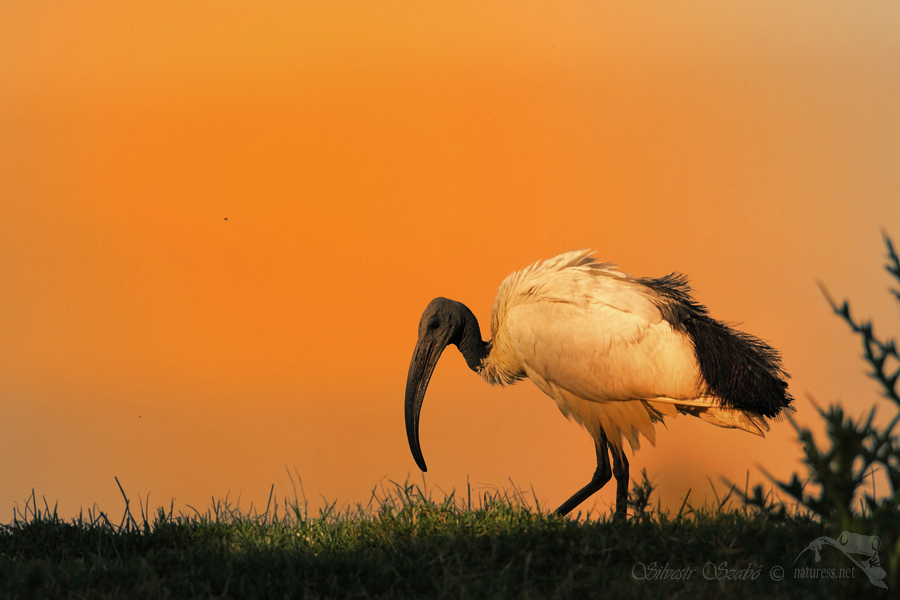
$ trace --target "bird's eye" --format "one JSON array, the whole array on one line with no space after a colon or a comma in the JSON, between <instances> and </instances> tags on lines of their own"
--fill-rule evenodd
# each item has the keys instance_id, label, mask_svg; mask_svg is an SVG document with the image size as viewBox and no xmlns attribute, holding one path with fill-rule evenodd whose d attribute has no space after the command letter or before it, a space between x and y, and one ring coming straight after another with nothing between
<instances>
[{"instance_id":1,"label":"bird's eye","mask_svg":"<svg viewBox=\"0 0 900 600\"><path fill-rule=\"evenodd\" d=\"M429 331L433 331L439 328L440 324L439 320L435 319L430 322L428 326Z\"/></svg>"}]
</instances>

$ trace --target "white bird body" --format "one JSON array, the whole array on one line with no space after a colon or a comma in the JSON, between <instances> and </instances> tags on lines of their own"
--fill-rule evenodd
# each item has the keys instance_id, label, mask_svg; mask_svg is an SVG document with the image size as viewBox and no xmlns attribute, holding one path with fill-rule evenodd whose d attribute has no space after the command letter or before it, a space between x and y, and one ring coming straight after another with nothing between
<instances>
[{"instance_id":1,"label":"white bird body","mask_svg":"<svg viewBox=\"0 0 900 600\"><path fill-rule=\"evenodd\" d=\"M507 277L501 284L492 309L490 341L483 343L475 316L463 304L440 297L431 302L420 319L419 338L410 367L406 395L407 434L416 462L425 470L418 439L418 415L431 373L446 345L456 344L471 368L491 384L508 385L526 377L555 401L562 413L588 429L596 443L598 467L591 482L561 506L558 512L564 515L601 487L614 474L618 483L616 513L624 516L629 464L624 454L624 440L636 451L642 436L655 446L655 424L680 413L693 415L720 427L737 428L762 436L769 428L766 418L776 418L792 407L778 353L763 342L710 318L705 308L694 301L684 277L675 274L659 279L640 279L617 270L615 265L595 261L588 251L578 249L532 265ZM608 447L612 448L613 466L609 463Z\"/></svg>"},{"instance_id":2,"label":"white bird body","mask_svg":"<svg viewBox=\"0 0 900 600\"><path fill-rule=\"evenodd\" d=\"M493 306L491 322L492 348L479 374L490 384L510 384L526 376L543 392L555 400L562 413L582 425L596 438L602 428L614 450L621 453L624 437L636 451L640 446L639 433L655 446L655 423L679 412L696 415L717 426L740 428L760 435L769 427L759 414L722 407L720 399L706 392L691 337L675 329L662 317L654 291L608 263L597 263L584 251L571 251L508 276L502 283Z\"/></svg>"}]
</instances>

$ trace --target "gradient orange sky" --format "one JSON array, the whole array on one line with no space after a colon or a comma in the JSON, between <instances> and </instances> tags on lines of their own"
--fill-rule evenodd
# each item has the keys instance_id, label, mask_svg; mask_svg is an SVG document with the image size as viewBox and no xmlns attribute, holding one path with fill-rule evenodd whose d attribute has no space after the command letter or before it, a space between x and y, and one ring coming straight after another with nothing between
<instances>
[{"instance_id":1,"label":"gradient orange sky","mask_svg":"<svg viewBox=\"0 0 900 600\"><path fill-rule=\"evenodd\" d=\"M770 342L782 352L801 422L819 425L807 394L824 404L839 399L856 415L878 400L855 339L831 312L816 284L819 279L885 336L900 331L897 307L887 291L881 227L900 241L900 9L896 2L700 2L672 3L522 2L5 2L0 5L0 511L5 522L34 490L67 517L95 504L116 515L124 508L114 475L133 499L150 494L150 505L206 508L211 496L264 506L272 483L278 496L293 495L286 470L299 474L311 506L365 502L374 486L421 477L406 445L402 395L420 313L430 299L440 295L466 302L487 329L493 297L504 276L539 259L582 247L640 277L684 271L710 313ZM595 466L591 438L527 381L503 390L483 383L452 348L437 367L422 413L421 443L434 490L509 488L510 479L552 509L589 480ZM707 478L763 481L758 465L781 477L801 468L792 428L778 423L765 440L681 416L631 460L633 478L645 467L666 505L713 497ZM612 486L584 506L606 510L613 498Z\"/></svg>"}]
</instances>

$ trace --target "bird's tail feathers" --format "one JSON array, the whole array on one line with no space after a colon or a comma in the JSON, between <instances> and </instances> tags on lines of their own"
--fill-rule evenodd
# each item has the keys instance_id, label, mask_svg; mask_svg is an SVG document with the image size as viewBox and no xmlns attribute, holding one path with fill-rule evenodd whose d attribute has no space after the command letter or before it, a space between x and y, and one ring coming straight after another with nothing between
<instances>
[{"instance_id":1,"label":"bird's tail feathers","mask_svg":"<svg viewBox=\"0 0 900 600\"><path fill-rule=\"evenodd\" d=\"M713 396L703 396L698 398L690 399L655 398L646 402L651 407L665 416L675 416L675 413L686 414L697 417L713 425L725 428L734 428L743 430L763 437L770 428L764 417L757 413L751 411L735 409L720 405L720 399Z\"/></svg>"}]
</instances>

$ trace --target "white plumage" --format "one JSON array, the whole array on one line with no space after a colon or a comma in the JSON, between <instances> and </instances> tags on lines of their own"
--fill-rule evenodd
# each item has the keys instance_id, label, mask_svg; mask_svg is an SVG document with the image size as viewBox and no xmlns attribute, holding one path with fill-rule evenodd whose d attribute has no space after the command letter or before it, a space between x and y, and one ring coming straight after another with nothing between
<instances>
[{"instance_id":1,"label":"white plumage","mask_svg":"<svg viewBox=\"0 0 900 600\"><path fill-rule=\"evenodd\" d=\"M692 341L687 334L675 330L662 316L655 292L611 264L595 262L586 250L568 252L508 276L502 283L493 306L491 322L492 349L479 373L490 384L509 384L525 376L546 394L555 400L562 413L582 425L596 438L602 428L615 451L622 452L624 437L636 451L640 446L639 434L655 445L654 423L679 413L695 415L717 426L739 428L760 435L769 428L760 415L750 411L737 411L723 407L719 398L706 394Z\"/></svg>"}]
</instances>

